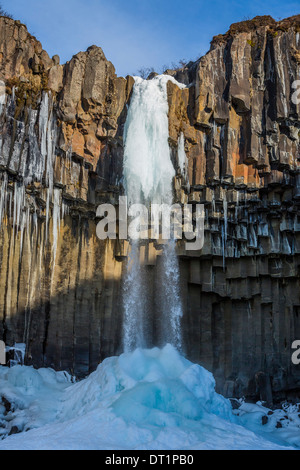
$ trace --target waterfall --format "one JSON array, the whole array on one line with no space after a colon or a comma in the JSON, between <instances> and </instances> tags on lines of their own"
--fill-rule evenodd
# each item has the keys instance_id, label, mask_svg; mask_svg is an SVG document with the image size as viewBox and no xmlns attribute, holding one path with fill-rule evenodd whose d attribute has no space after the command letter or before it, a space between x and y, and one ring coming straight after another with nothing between
<instances>
[{"instance_id":1,"label":"waterfall","mask_svg":"<svg viewBox=\"0 0 300 470\"><path fill-rule=\"evenodd\" d=\"M125 146L124 157L124 185L129 207L133 204L144 204L149 207L150 203L173 205L173 191L172 186L175 170L171 160L171 154L168 141L169 133L167 90L167 83L170 79L179 86L185 87L169 76L163 75L147 81L136 77L124 131ZM139 255L141 242L137 240L130 240L131 250L127 265L127 269L123 284L124 330L123 338L125 352L138 347L146 347L152 321L148 314L149 307L152 302L146 267L141 264ZM169 240L164 247L161 262L161 271L155 292L159 294L160 301L155 304L158 309L160 337L162 342L169 342L180 349L182 345L180 323L182 312L179 284L179 268L176 253L176 245L175 240Z\"/></svg>"},{"instance_id":2,"label":"waterfall","mask_svg":"<svg viewBox=\"0 0 300 470\"><path fill-rule=\"evenodd\" d=\"M167 88L166 87L167 82L172 77L164 76L158 76L149 81L136 77L135 83L124 131L125 142L124 169L125 189L129 204L149 202L168 203L172 202L172 180L175 175L175 171L171 161L169 144Z\"/></svg>"},{"instance_id":3,"label":"waterfall","mask_svg":"<svg viewBox=\"0 0 300 470\"><path fill-rule=\"evenodd\" d=\"M126 352L136 349L138 347L146 347L146 338L147 330L149 326L147 320L147 299L146 295L147 289L146 283L144 283L144 271L140 265L139 248L139 243L135 241L131 246L131 250L128 257L126 274L124 279L123 286L124 306L123 304L124 316L124 329L123 338L124 348Z\"/></svg>"}]
</instances>

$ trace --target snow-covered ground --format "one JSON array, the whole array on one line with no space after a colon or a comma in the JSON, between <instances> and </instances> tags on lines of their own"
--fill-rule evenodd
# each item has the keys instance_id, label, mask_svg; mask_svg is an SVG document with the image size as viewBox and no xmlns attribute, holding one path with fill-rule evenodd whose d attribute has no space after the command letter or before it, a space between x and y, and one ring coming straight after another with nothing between
<instances>
[{"instance_id":1,"label":"snow-covered ground","mask_svg":"<svg viewBox=\"0 0 300 470\"><path fill-rule=\"evenodd\" d=\"M137 450L256 449L300 448L300 425L299 410L297 406L272 412L259 404L253 405L242 403L238 410L233 411L230 402L215 392L215 380L207 370L185 359L172 346L168 345L162 349L140 350L107 359L89 377L75 384L68 374L47 369L35 370L29 367L17 366L10 368L0 367L0 439L0 449L76 449ZM17 430L22 432L14 435Z\"/></svg>"}]
</instances>

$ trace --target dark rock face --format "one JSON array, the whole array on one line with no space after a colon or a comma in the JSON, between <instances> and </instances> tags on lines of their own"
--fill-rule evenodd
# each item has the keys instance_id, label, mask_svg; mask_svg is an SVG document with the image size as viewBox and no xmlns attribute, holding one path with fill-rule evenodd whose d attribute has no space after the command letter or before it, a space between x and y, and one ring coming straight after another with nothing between
<instances>
[{"instance_id":1,"label":"dark rock face","mask_svg":"<svg viewBox=\"0 0 300 470\"><path fill-rule=\"evenodd\" d=\"M197 259L181 260L186 270L187 290L185 295L187 316L186 334L189 339L189 349L193 359L201 358L202 363L214 372L221 390L231 396L244 394L261 394L260 387L251 378L259 371L268 372L273 393L299 387L299 369L291 364L290 343L299 336L299 188L299 105L292 101L293 85L299 69L299 16L277 23L265 18L232 26L227 35L213 39L211 50L195 64L190 65L179 73L185 73L191 84L189 89L179 90L173 84L169 83L170 136L175 148L180 131L184 133L189 162L189 177L191 192L185 197L191 202L200 202L205 205L207 217L204 248Z\"/></svg>"},{"instance_id":2,"label":"dark rock face","mask_svg":"<svg viewBox=\"0 0 300 470\"><path fill-rule=\"evenodd\" d=\"M205 56L171 75L190 86L182 90L169 81L168 86L170 145L178 172L174 183L177 202L204 203L206 211L205 242L202 252L186 252L183 244L177 244L180 259L184 312L183 329L188 357L202 364L214 373L219 390L228 396L260 396L271 402L273 393L284 394L300 387L300 369L291 363L291 343L300 337L300 294L299 283L300 241L299 202L300 198L299 107L291 98L294 91L292 85L299 73L300 21L299 16L277 23L269 17L262 17L232 26L229 32L213 39L211 49ZM132 77L117 77L113 65L107 61L101 49L95 46L74 56L66 65L60 65L58 55L51 59L23 25L6 18L0 18L0 79L4 82L0 91L1 105L0 180L2 186L0 200L0 338L12 346L14 342L26 342L26 363L63 369L82 376L93 370L104 357L121 352L122 321L121 284L128 246L119 240L101 241L96 238L96 206L102 202L116 202L122 191L123 131L133 83ZM148 243L140 258L155 274L160 264L160 250L154 243ZM178 139L183 132L188 160L188 186L178 167Z\"/></svg>"}]
</instances>

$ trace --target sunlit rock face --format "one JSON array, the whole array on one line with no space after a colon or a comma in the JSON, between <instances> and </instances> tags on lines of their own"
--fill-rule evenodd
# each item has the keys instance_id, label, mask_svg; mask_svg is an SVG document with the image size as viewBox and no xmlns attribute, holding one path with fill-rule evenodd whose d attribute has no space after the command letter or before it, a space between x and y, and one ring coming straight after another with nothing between
<instances>
[{"instance_id":1,"label":"sunlit rock face","mask_svg":"<svg viewBox=\"0 0 300 470\"><path fill-rule=\"evenodd\" d=\"M174 202L204 203L206 212L205 243L202 252L185 251L184 244L178 243L177 250L180 264L183 313L182 330L186 356L210 369L217 378L217 389L228 396L267 394L270 389L283 395L300 386L300 371L291 362L291 343L300 336L300 291L299 287L300 241L299 203L300 197L299 154L300 108L292 100L292 83L299 78L300 25L298 16L277 23L267 17L233 25L227 34L214 38L209 52L198 61L171 73L186 88L178 87L174 81L167 82L169 126L169 142L174 170ZM124 194L123 182L124 130L134 79L117 77L113 65L106 59L102 50L95 46L74 56L67 64L60 65L58 55L50 59L37 40L28 33L24 25L6 18L0 18L0 123L1 133L0 172L1 189L0 202L0 336L7 344L26 343L26 364L67 369L81 377L95 369L99 361L122 350L122 282L128 250L127 244L118 240L100 241L96 236L96 207L102 202L117 202L119 194ZM161 272L162 259L160 247L151 242L142 247L139 260L148 267L154 280ZM150 315L156 316L154 301ZM147 288L153 291L153 282Z\"/></svg>"}]
</instances>

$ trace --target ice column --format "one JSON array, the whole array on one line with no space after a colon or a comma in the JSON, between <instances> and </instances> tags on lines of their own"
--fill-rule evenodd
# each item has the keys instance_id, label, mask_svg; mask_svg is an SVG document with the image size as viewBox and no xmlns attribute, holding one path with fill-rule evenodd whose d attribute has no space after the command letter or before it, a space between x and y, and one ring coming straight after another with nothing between
<instances>
[{"instance_id":1,"label":"ice column","mask_svg":"<svg viewBox=\"0 0 300 470\"><path fill-rule=\"evenodd\" d=\"M125 141L124 164L124 184L129 205L139 203L149 205L151 203L172 205L173 201L172 183L175 176L175 170L171 160L171 154L168 141L169 135L167 90L167 83L170 79L179 86L184 87L170 76L162 75L150 80L146 80L136 77L130 106L128 112L124 133ZM145 280L145 272L139 261L139 242L131 241L132 248L128 263L124 284L124 349L129 350L139 346L145 346L147 342L145 336L145 319L147 315L147 284ZM175 347L181 348L181 333L180 322L182 315L182 311L179 288L179 269L174 240L170 240L165 246L162 258L163 281L160 286L162 301L159 306L159 316L161 320L161 334L163 342L171 342ZM185 165L184 138L180 136L180 165Z\"/></svg>"}]
</instances>

